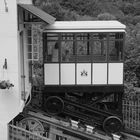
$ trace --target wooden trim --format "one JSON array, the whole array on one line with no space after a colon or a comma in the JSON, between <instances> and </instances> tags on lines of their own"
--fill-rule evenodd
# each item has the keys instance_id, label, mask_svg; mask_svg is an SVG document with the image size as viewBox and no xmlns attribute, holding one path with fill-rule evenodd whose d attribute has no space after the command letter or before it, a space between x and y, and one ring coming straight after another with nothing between
<instances>
[{"instance_id":1,"label":"wooden trim","mask_svg":"<svg viewBox=\"0 0 140 140\"><path fill-rule=\"evenodd\" d=\"M57 92L55 93L60 92L69 92L67 91L72 92L112 92L116 93L125 91L124 90L124 88L123 84L121 85L112 85L114 84L110 85L92 85L88 84L90 85L60 85L62 86L56 85L45 85L44 88L44 92Z\"/></svg>"}]
</instances>

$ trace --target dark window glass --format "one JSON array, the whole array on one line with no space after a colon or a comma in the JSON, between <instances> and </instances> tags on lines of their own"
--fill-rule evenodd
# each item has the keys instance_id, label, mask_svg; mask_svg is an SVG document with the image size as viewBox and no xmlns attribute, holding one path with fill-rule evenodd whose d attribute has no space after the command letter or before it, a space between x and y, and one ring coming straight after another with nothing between
<instances>
[{"instance_id":1,"label":"dark window glass","mask_svg":"<svg viewBox=\"0 0 140 140\"><path fill-rule=\"evenodd\" d=\"M77 62L91 62L91 47L90 38L90 34L84 33L80 33L82 34L77 34L76 41L76 46L77 58Z\"/></svg>"},{"instance_id":2,"label":"dark window glass","mask_svg":"<svg viewBox=\"0 0 140 140\"><path fill-rule=\"evenodd\" d=\"M47 40L58 40L58 34L52 33L48 33L47 36Z\"/></svg>"},{"instance_id":3,"label":"dark window glass","mask_svg":"<svg viewBox=\"0 0 140 140\"><path fill-rule=\"evenodd\" d=\"M32 52L32 45L28 45L28 52Z\"/></svg>"},{"instance_id":4,"label":"dark window glass","mask_svg":"<svg viewBox=\"0 0 140 140\"><path fill-rule=\"evenodd\" d=\"M109 60L112 61L121 61L123 58L123 41L109 41Z\"/></svg>"},{"instance_id":5,"label":"dark window glass","mask_svg":"<svg viewBox=\"0 0 140 140\"><path fill-rule=\"evenodd\" d=\"M87 33L79 33L78 35L77 33L76 40L88 40L90 37L91 36Z\"/></svg>"},{"instance_id":6,"label":"dark window glass","mask_svg":"<svg viewBox=\"0 0 140 140\"><path fill-rule=\"evenodd\" d=\"M47 47L45 55L46 55L47 59L46 61L49 62L58 62L59 58L59 47L57 41L48 41L47 43Z\"/></svg>"},{"instance_id":7,"label":"dark window glass","mask_svg":"<svg viewBox=\"0 0 140 140\"><path fill-rule=\"evenodd\" d=\"M28 53L28 59L32 59L32 53Z\"/></svg>"},{"instance_id":8,"label":"dark window glass","mask_svg":"<svg viewBox=\"0 0 140 140\"><path fill-rule=\"evenodd\" d=\"M75 50L74 43L74 34L70 33L64 33L66 34L61 34L61 47L60 45L61 49L61 62L74 62L75 61L74 48Z\"/></svg>"},{"instance_id":9,"label":"dark window glass","mask_svg":"<svg viewBox=\"0 0 140 140\"><path fill-rule=\"evenodd\" d=\"M28 44L32 44L32 38L30 37L28 37Z\"/></svg>"},{"instance_id":10,"label":"dark window glass","mask_svg":"<svg viewBox=\"0 0 140 140\"><path fill-rule=\"evenodd\" d=\"M75 61L75 57L73 49L74 49L73 45L73 41L61 41L61 61L64 62L74 62Z\"/></svg>"},{"instance_id":11,"label":"dark window glass","mask_svg":"<svg viewBox=\"0 0 140 140\"><path fill-rule=\"evenodd\" d=\"M28 36L32 36L32 32L30 28L27 32Z\"/></svg>"},{"instance_id":12,"label":"dark window glass","mask_svg":"<svg viewBox=\"0 0 140 140\"><path fill-rule=\"evenodd\" d=\"M58 62L59 60L59 47L58 38L58 34L54 33L48 33L45 39L46 39L48 40L44 42L44 61L47 62Z\"/></svg>"},{"instance_id":13,"label":"dark window glass","mask_svg":"<svg viewBox=\"0 0 140 140\"><path fill-rule=\"evenodd\" d=\"M63 136L56 135L56 140L67 140L67 138Z\"/></svg>"},{"instance_id":14,"label":"dark window glass","mask_svg":"<svg viewBox=\"0 0 140 140\"><path fill-rule=\"evenodd\" d=\"M106 40L107 38L107 34L105 33L93 33L92 36L93 40Z\"/></svg>"},{"instance_id":15,"label":"dark window glass","mask_svg":"<svg viewBox=\"0 0 140 140\"><path fill-rule=\"evenodd\" d=\"M109 60L112 61L121 61L123 58L123 33L110 33L109 36Z\"/></svg>"},{"instance_id":16,"label":"dark window glass","mask_svg":"<svg viewBox=\"0 0 140 140\"><path fill-rule=\"evenodd\" d=\"M73 40L74 38L74 34L70 33L64 33L62 34L61 35L61 40Z\"/></svg>"},{"instance_id":17,"label":"dark window glass","mask_svg":"<svg viewBox=\"0 0 140 140\"><path fill-rule=\"evenodd\" d=\"M97 34L93 34L93 40L92 47L93 57L92 55L93 61L106 61L106 56L107 52L106 54L107 50L107 35L103 33L95 33Z\"/></svg>"}]
</instances>

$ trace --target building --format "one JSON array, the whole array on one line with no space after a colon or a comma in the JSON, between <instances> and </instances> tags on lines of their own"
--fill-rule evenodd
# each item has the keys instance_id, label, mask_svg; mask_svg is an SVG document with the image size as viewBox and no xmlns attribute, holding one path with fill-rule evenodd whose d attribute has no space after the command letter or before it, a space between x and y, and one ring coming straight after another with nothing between
<instances>
[{"instance_id":1,"label":"building","mask_svg":"<svg viewBox=\"0 0 140 140\"><path fill-rule=\"evenodd\" d=\"M23 16L27 16L28 12L33 14L29 15L35 14L35 18L36 17L42 20L47 24L52 24L55 20L56 19L47 14L39 15L36 16L37 13L31 13L34 12L34 8L30 7L25 7L24 9L24 5L21 6L20 4L32 4L32 1L28 0L14 0L10 1L4 0L5 1L0 1L0 15L1 19L0 26L0 39L1 45L0 50L0 62L1 66L0 71L0 77L1 81L5 81L9 80L14 86L13 88L4 90L5 89L0 89L0 113L1 111L0 120L0 139L4 140L8 139L8 123L17 115L23 110L25 103L31 89L29 82L29 80L23 75L28 75L27 70L23 72L24 67L26 70L26 61L24 65L23 62L22 58L26 59L26 57L23 53L23 48L22 48L25 42L24 38L25 32L25 27L23 21ZM21 96L26 93L26 96L23 101L23 99ZM40 10L37 12L40 13Z\"/></svg>"}]
</instances>

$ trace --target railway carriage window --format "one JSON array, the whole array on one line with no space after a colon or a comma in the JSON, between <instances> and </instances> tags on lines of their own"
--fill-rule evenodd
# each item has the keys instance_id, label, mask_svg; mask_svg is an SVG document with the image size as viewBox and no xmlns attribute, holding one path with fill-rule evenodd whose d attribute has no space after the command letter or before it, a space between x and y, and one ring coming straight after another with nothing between
<instances>
[{"instance_id":1,"label":"railway carriage window","mask_svg":"<svg viewBox=\"0 0 140 140\"><path fill-rule=\"evenodd\" d=\"M47 44L45 48L45 56L44 60L47 62L58 62L59 60L59 49L58 38L58 34L47 34Z\"/></svg>"},{"instance_id":2,"label":"railway carriage window","mask_svg":"<svg viewBox=\"0 0 140 140\"><path fill-rule=\"evenodd\" d=\"M75 61L74 48L74 44L73 46L74 42L73 44L74 40L74 34L69 34L71 33L67 34L69 33L65 34L62 34L61 37L61 61L64 62L74 62Z\"/></svg>"},{"instance_id":3,"label":"railway carriage window","mask_svg":"<svg viewBox=\"0 0 140 140\"><path fill-rule=\"evenodd\" d=\"M94 61L106 61L106 57L107 45L107 34L101 33L100 34L96 33L97 34L93 34L93 46L92 44L93 49L92 47L93 57L92 56L93 60Z\"/></svg>"},{"instance_id":4,"label":"railway carriage window","mask_svg":"<svg viewBox=\"0 0 140 140\"><path fill-rule=\"evenodd\" d=\"M109 38L109 60L112 61L121 61L123 58L123 33L110 33Z\"/></svg>"},{"instance_id":5,"label":"railway carriage window","mask_svg":"<svg viewBox=\"0 0 140 140\"><path fill-rule=\"evenodd\" d=\"M56 139L54 140L67 140L67 138L63 136L57 135L56 134Z\"/></svg>"},{"instance_id":6,"label":"railway carriage window","mask_svg":"<svg viewBox=\"0 0 140 140\"><path fill-rule=\"evenodd\" d=\"M90 38L90 34L86 33L80 33L82 34L77 34L76 41L76 45L77 57L77 61L80 62L90 62L91 60L91 47Z\"/></svg>"}]
</instances>

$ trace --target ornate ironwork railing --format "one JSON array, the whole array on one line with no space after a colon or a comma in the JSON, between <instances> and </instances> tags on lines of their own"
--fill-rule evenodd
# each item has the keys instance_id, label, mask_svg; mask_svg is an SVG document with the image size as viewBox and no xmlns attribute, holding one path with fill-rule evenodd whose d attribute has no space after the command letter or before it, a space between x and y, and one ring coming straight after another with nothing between
<instances>
[{"instance_id":1,"label":"ornate ironwork railing","mask_svg":"<svg viewBox=\"0 0 140 140\"><path fill-rule=\"evenodd\" d=\"M34 133L26 130L22 128L9 124L9 140L51 140L47 138L40 135Z\"/></svg>"},{"instance_id":2,"label":"ornate ironwork railing","mask_svg":"<svg viewBox=\"0 0 140 140\"><path fill-rule=\"evenodd\" d=\"M140 138L140 137L135 136L127 133L123 133L123 138L122 136L121 140L139 140Z\"/></svg>"},{"instance_id":3,"label":"ornate ironwork railing","mask_svg":"<svg viewBox=\"0 0 140 140\"><path fill-rule=\"evenodd\" d=\"M126 129L136 132L138 132L139 134L140 130L140 100L134 100L126 99L124 100L123 101L123 117L125 128Z\"/></svg>"}]
</instances>

